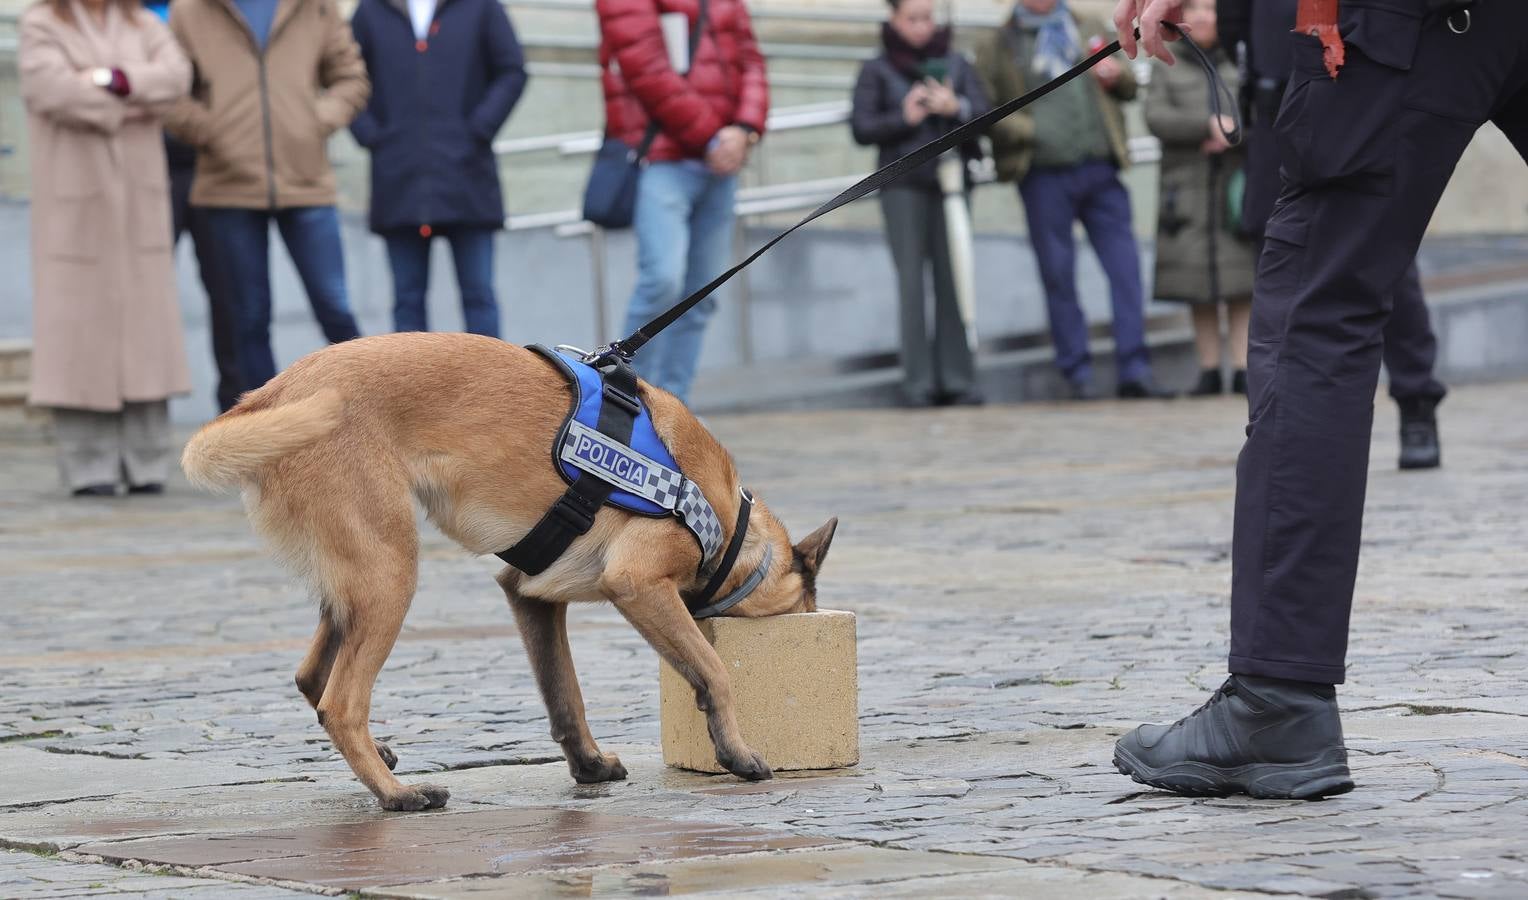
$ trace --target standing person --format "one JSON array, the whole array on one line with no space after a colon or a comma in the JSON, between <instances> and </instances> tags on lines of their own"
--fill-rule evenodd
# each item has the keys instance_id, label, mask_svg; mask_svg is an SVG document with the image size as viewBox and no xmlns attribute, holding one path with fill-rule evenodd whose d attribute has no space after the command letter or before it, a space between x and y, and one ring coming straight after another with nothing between
<instances>
[{"instance_id":1,"label":"standing person","mask_svg":"<svg viewBox=\"0 0 1528 900\"><path fill-rule=\"evenodd\" d=\"M166 133L164 138L169 173L172 220L172 252L183 234L190 234L197 260L200 278L208 300L209 326L214 361L218 376L214 397L221 412L234 406L242 392L237 364L236 321L224 274L216 263L214 242L205 212L190 205L190 193L195 174L196 150ZM169 0L152 0L143 6L167 24L169 15Z\"/></svg>"},{"instance_id":2,"label":"standing person","mask_svg":"<svg viewBox=\"0 0 1528 900\"><path fill-rule=\"evenodd\" d=\"M1231 208L1240 197L1231 189L1242 177L1243 157L1224 137L1236 128L1231 116L1210 117L1209 83L1198 66L1159 66L1143 105L1148 128L1162 143L1154 296L1160 299L1184 302L1191 306L1196 348L1201 372L1192 396L1218 395L1224 392L1220 311L1225 306L1229 325L1228 344L1233 368L1231 391L1246 394L1247 337L1256 260L1254 243L1241 237L1240 208ZM1236 67L1217 41L1215 0L1189 0L1184 9L1185 23L1191 26L1191 38L1216 64L1221 76L1234 93L1237 82Z\"/></svg>"},{"instance_id":3,"label":"standing person","mask_svg":"<svg viewBox=\"0 0 1528 900\"><path fill-rule=\"evenodd\" d=\"M973 355L956 294L942 193L935 159L879 192L888 240L897 270L901 308L900 326L905 399L911 405L980 404ZM960 53L951 52L951 29L935 25L932 0L888 0L893 11L882 27L883 53L863 65L854 88L851 128L857 144L879 146L878 166L883 166L990 109L975 71ZM934 284L934 335L929 340L925 296L925 273L931 264ZM964 157L980 149L962 148Z\"/></svg>"},{"instance_id":4,"label":"standing person","mask_svg":"<svg viewBox=\"0 0 1528 900\"><path fill-rule=\"evenodd\" d=\"M527 82L523 53L507 14L498 0L361 0L350 23L372 81L371 102L350 126L356 141L371 153L370 228L385 239L394 283L394 328L398 331L428 331L426 305L432 236L444 236L451 245L467 332L499 337L499 311L493 284L495 233L503 227L504 211L498 168L492 142L522 94Z\"/></svg>"},{"instance_id":5,"label":"standing person","mask_svg":"<svg viewBox=\"0 0 1528 900\"><path fill-rule=\"evenodd\" d=\"M278 371L269 341L272 303L269 275L269 227L274 220L301 279L324 335L332 344L360 335L348 302L336 200L336 181L325 150L329 136L349 123L366 103L370 85L358 49L333 0L175 0L170 24L197 73L192 96L177 104L169 118L172 133L197 149L197 167L190 203L205 208L237 313L237 354L244 390L257 389Z\"/></svg>"},{"instance_id":6,"label":"standing person","mask_svg":"<svg viewBox=\"0 0 1528 900\"><path fill-rule=\"evenodd\" d=\"M1242 44L1246 49L1251 84L1246 94L1250 111L1247 138L1247 186L1243 227L1261 245L1267 223L1280 192L1279 155L1274 123L1292 72L1297 0L1218 0L1224 16L1226 45ZM1441 447L1435 411L1448 391L1434 374L1438 345L1431 326L1417 268L1414 261L1394 289L1392 314L1384 329L1383 361L1389 376L1389 392L1400 413L1400 469L1437 468L1441 463Z\"/></svg>"},{"instance_id":7,"label":"standing person","mask_svg":"<svg viewBox=\"0 0 1528 900\"><path fill-rule=\"evenodd\" d=\"M1115 765L1142 783L1187 794L1249 793L1258 797L1315 798L1352 790L1335 689L1345 678L1349 623L1359 552L1373 413L1384 335L1397 285L1411 266L1429 220L1461 155L1482 123L1493 120L1528 161L1528 3L1446 0L1366 0L1362 3L1302 3L1303 32L1294 38L1292 75L1276 126L1286 183L1268 224L1255 289L1249 365L1250 421L1238 466L1234 530L1229 678L1202 706L1170 726L1143 725L1116 743ZM1172 63L1161 24L1179 17L1183 0L1120 0L1113 19L1127 54L1137 52L1131 24L1139 15L1142 48Z\"/></svg>"},{"instance_id":8,"label":"standing person","mask_svg":"<svg viewBox=\"0 0 1528 900\"><path fill-rule=\"evenodd\" d=\"M1144 331L1144 303L1138 247L1133 233L1130 198L1117 173L1129 163L1121 103L1133 99L1138 87L1130 68L1108 58L1089 70L1092 77L1074 80L1035 104L996 123L990 133L1000 180L1018 182L1043 286L1057 366L1077 399L1096 398L1087 323L1076 294L1074 223L1080 219L1110 283L1118 397L1132 399L1166 396L1154 386ZM992 32L978 47L977 67L993 104L1007 102L1059 75L1082 58L1084 46L1101 42L1108 28L1101 21L1072 15L1065 0L1019 0L1010 19Z\"/></svg>"},{"instance_id":9,"label":"standing person","mask_svg":"<svg viewBox=\"0 0 1528 900\"><path fill-rule=\"evenodd\" d=\"M31 6L21 16L18 62L21 95L25 106L34 191L31 226L35 327L30 403L53 410L63 479L75 495L111 496L123 478L132 493L159 493L163 488L173 456L167 398L191 389L174 281L167 168L158 117L162 109L188 93L192 71L166 27L134 0L49 0Z\"/></svg>"},{"instance_id":10,"label":"standing person","mask_svg":"<svg viewBox=\"0 0 1528 900\"><path fill-rule=\"evenodd\" d=\"M685 72L676 71L670 57L687 51L687 34L678 47L667 47L659 16L681 15L691 30L697 25L701 0L596 0L601 32L600 60L606 112L606 134L639 146L650 121L660 126L638 180L634 225L638 247L638 279L628 307L626 332L632 332L723 272L731 258L737 176L765 130L769 101L765 67L743 0L706 0L706 20L696 52ZM636 370L649 382L686 400L694 377L706 324L716 308L715 295L701 302L644 347L635 360Z\"/></svg>"}]
</instances>

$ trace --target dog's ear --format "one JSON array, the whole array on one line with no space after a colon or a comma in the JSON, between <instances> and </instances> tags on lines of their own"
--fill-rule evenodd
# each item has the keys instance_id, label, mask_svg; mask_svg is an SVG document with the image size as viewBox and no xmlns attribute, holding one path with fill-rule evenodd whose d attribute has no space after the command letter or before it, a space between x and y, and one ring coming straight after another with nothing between
<instances>
[{"instance_id":1,"label":"dog's ear","mask_svg":"<svg viewBox=\"0 0 1528 900\"><path fill-rule=\"evenodd\" d=\"M835 534L839 519L834 517L818 529L799 542L795 548L807 567L813 572L820 570Z\"/></svg>"}]
</instances>

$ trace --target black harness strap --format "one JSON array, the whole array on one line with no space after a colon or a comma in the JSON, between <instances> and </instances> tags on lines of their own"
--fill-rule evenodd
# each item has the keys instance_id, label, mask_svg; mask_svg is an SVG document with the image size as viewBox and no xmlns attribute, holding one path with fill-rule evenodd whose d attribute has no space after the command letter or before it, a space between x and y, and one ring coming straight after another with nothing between
<instances>
[{"instance_id":1,"label":"black harness strap","mask_svg":"<svg viewBox=\"0 0 1528 900\"><path fill-rule=\"evenodd\" d=\"M541 574L559 558L573 541L590 530L600 509L615 490L615 485L582 471L564 493L535 526L514 546L496 554L501 560L531 576ZM624 444L629 443L640 408L636 376L629 364L622 360L602 362L601 369L604 385L597 431Z\"/></svg>"},{"instance_id":2,"label":"black harness strap","mask_svg":"<svg viewBox=\"0 0 1528 900\"><path fill-rule=\"evenodd\" d=\"M693 616L697 613L710 607L714 598L730 574L739 555L747 533L752 505L752 495L743 489L740 493L740 508L732 537L724 554L717 568L702 590L694 596L685 597L686 606Z\"/></svg>"}]
</instances>

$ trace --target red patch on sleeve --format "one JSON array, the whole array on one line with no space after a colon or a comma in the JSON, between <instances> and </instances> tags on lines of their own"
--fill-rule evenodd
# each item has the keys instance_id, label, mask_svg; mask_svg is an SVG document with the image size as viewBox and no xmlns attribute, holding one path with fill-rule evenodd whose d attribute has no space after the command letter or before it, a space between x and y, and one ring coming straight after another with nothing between
<instances>
[{"instance_id":1,"label":"red patch on sleeve","mask_svg":"<svg viewBox=\"0 0 1528 900\"><path fill-rule=\"evenodd\" d=\"M1298 33L1311 35L1319 38L1323 46L1323 59L1329 75L1335 79L1345 60L1345 49L1338 27L1338 12L1339 0L1299 0L1296 27Z\"/></svg>"}]
</instances>

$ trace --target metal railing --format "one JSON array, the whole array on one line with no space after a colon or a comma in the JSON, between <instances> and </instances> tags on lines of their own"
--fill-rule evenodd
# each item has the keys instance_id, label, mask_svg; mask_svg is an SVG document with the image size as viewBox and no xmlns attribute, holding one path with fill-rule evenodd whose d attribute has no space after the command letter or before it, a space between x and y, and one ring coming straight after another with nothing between
<instances>
[{"instance_id":1,"label":"metal railing","mask_svg":"<svg viewBox=\"0 0 1528 900\"><path fill-rule=\"evenodd\" d=\"M567 209L559 211L508 216L505 221L506 231L517 232L550 229L558 238L585 238L589 245L593 314L598 342L602 344L614 339L608 317L608 267L605 230L583 219L581 209ZM772 214L809 211L816 208L859 181L863 175L851 175L745 188L737 192L734 207L734 220L740 244L748 219ZM753 361L753 350L749 330L751 301L746 272L734 282L735 304L738 309L738 354L745 364ZM1129 139L1130 161L1136 166L1160 161L1161 145L1157 138L1146 136ZM972 171L975 184L993 183L996 179L991 160L987 159L984 165Z\"/></svg>"},{"instance_id":2,"label":"metal railing","mask_svg":"<svg viewBox=\"0 0 1528 900\"><path fill-rule=\"evenodd\" d=\"M499 140L492 145L495 153L501 156L553 150L564 156L587 154L598 150L603 140L603 132L591 129L554 134ZM847 122L850 114L850 101L844 100L779 108L771 111L767 120L767 131L772 133L843 124Z\"/></svg>"}]
</instances>

